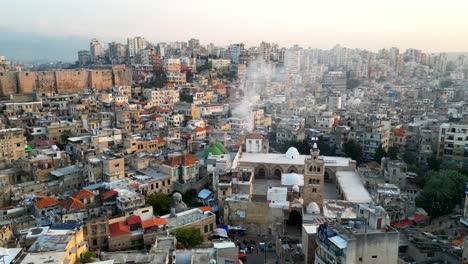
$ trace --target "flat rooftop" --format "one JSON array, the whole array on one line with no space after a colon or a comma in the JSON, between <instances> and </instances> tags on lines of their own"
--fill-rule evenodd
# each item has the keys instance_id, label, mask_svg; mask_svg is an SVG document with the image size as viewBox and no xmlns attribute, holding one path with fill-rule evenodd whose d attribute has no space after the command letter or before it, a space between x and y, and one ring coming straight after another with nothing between
<instances>
[{"instance_id":1,"label":"flat rooftop","mask_svg":"<svg viewBox=\"0 0 468 264\"><path fill-rule=\"evenodd\" d=\"M207 218L213 215L213 213L209 212L205 213L200 210L201 209L195 208L177 214L177 217L171 217L170 214L165 215L160 218L164 218L167 220L169 229L171 229L189 225Z\"/></svg>"},{"instance_id":2,"label":"flat rooftop","mask_svg":"<svg viewBox=\"0 0 468 264\"><path fill-rule=\"evenodd\" d=\"M336 176L338 184L343 192L345 200L350 202L357 203L368 203L372 202L372 198L370 196L368 192L363 185L358 174L354 171L336 171Z\"/></svg>"},{"instance_id":3,"label":"flat rooftop","mask_svg":"<svg viewBox=\"0 0 468 264\"><path fill-rule=\"evenodd\" d=\"M293 159L288 158L285 154L269 153L249 153L243 152L241 158L240 156L239 162L252 163L277 164L300 165L304 165L304 162L308 155L300 155ZM323 160L326 167L348 167L351 160L350 158L338 157L324 156L320 156Z\"/></svg>"}]
</instances>

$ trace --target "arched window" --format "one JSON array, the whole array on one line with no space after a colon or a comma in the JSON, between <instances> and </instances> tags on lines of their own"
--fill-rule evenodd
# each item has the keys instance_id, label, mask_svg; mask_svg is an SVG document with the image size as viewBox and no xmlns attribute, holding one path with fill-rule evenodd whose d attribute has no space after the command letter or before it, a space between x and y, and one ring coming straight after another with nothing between
<instances>
[{"instance_id":1,"label":"arched window","mask_svg":"<svg viewBox=\"0 0 468 264\"><path fill-rule=\"evenodd\" d=\"M317 169L317 172L320 172L321 170L319 166Z\"/></svg>"},{"instance_id":2,"label":"arched window","mask_svg":"<svg viewBox=\"0 0 468 264\"><path fill-rule=\"evenodd\" d=\"M313 179L309 179L309 184L312 184L313 181L311 180Z\"/></svg>"},{"instance_id":3,"label":"arched window","mask_svg":"<svg viewBox=\"0 0 468 264\"><path fill-rule=\"evenodd\" d=\"M311 165L309 168L309 172L312 172L313 167Z\"/></svg>"}]
</instances>

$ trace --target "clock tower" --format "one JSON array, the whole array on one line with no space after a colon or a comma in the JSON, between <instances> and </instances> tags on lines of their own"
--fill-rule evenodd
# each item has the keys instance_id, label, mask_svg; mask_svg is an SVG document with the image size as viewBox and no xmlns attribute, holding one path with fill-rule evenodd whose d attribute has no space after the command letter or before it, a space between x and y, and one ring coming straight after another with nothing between
<instances>
[{"instance_id":1,"label":"clock tower","mask_svg":"<svg viewBox=\"0 0 468 264\"><path fill-rule=\"evenodd\" d=\"M323 203L324 195L324 163L323 158L320 157L320 151L318 148L316 143L314 143L310 156L305 158L304 177L304 186L303 191L304 207L306 207L312 202L314 202L321 207Z\"/></svg>"}]
</instances>

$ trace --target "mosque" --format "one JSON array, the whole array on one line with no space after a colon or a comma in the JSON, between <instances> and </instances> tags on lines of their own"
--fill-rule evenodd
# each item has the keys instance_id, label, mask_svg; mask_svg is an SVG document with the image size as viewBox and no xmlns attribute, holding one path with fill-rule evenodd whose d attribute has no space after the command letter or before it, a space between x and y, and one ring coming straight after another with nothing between
<instances>
[{"instance_id":1,"label":"mosque","mask_svg":"<svg viewBox=\"0 0 468 264\"><path fill-rule=\"evenodd\" d=\"M269 142L260 135L248 135L245 142L245 151L240 151L233 163L233 167L240 169L247 169L252 170L251 191L248 196L251 203L262 204L268 203L271 208L282 208L284 212L284 218L291 220L291 216L298 216L297 224L301 223L306 215L313 215L325 217L330 214L329 205L331 200L335 205L339 203L348 205L363 204L368 204L372 202L372 198L364 187L356 171L356 162L352 159L341 157L321 156L318 148L315 143L309 155L301 155L296 148L292 147L288 149L286 153L267 153L268 147L262 147ZM242 210L232 205L236 202L231 197L229 204L232 212ZM256 213L251 209L251 214Z\"/></svg>"}]
</instances>

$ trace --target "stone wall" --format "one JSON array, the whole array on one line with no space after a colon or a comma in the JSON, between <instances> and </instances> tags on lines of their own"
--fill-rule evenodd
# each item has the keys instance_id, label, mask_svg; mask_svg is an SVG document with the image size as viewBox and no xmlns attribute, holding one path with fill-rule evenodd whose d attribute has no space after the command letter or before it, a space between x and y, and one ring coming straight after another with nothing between
<instances>
[{"instance_id":1,"label":"stone wall","mask_svg":"<svg viewBox=\"0 0 468 264\"><path fill-rule=\"evenodd\" d=\"M1 72L0 75L0 94L3 96L7 96L9 95L17 92L17 86L16 73L14 72Z\"/></svg>"},{"instance_id":2,"label":"stone wall","mask_svg":"<svg viewBox=\"0 0 468 264\"><path fill-rule=\"evenodd\" d=\"M130 86L132 83L132 77L131 70L122 65L118 65L109 70L74 70L52 71L35 71L13 72L4 72L0 73L0 96L7 97L11 94L27 94L32 93L36 90L40 93L51 93L66 94L79 92L87 88L94 88L98 90L102 90L110 88L115 85Z\"/></svg>"},{"instance_id":3,"label":"stone wall","mask_svg":"<svg viewBox=\"0 0 468 264\"><path fill-rule=\"evenodd\" d=\"M224 210L225 224L246 226L247 232L251 234L257 233L263 235L267 234L271 231L274 235L279 231L274 229L278 223L283 223L285 216L282 208L270 208L268 203L263 203L239 201L227 201ZM245 218L240 217L238 213L245 214Z\"/></svg>"}]
</instances>

